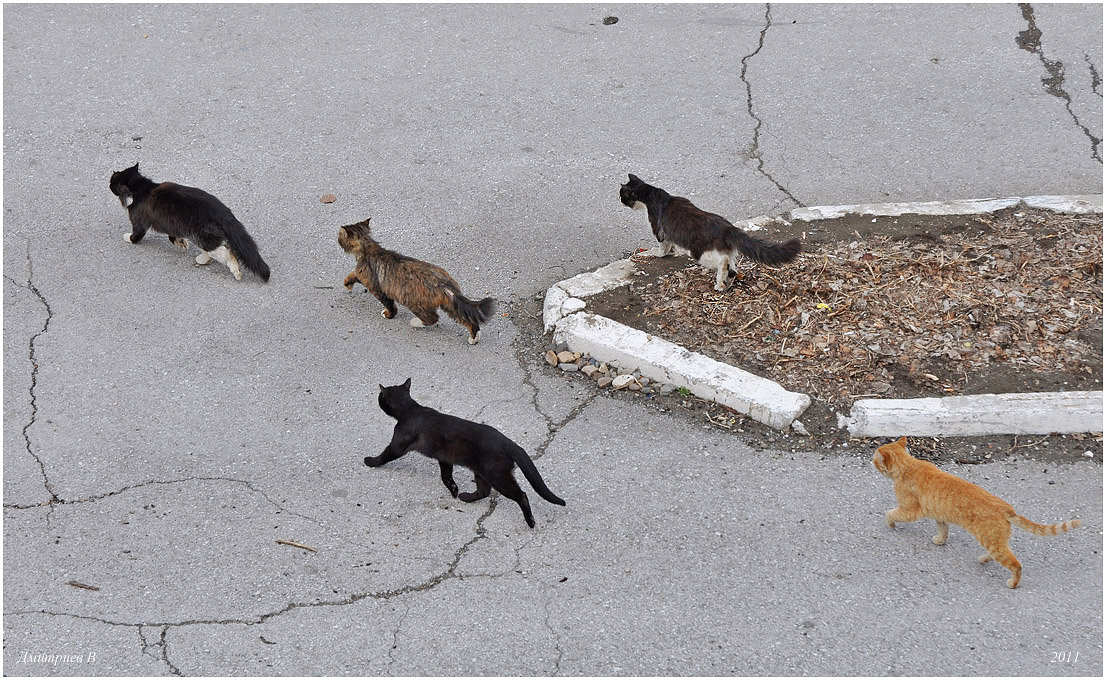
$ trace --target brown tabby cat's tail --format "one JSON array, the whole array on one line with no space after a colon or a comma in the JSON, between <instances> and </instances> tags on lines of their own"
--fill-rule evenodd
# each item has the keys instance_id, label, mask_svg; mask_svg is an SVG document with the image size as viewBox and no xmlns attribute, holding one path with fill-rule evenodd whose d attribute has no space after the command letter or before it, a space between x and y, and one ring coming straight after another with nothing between
<instances>
[{"instance_id":1,"label":"brown tabby cat's tail","mask_svg":"<svg viewBox=\"0 0 1107 681\"><path fill-rule=\"evenodd\" d=\"M726 232L727 245L730 249L739 251L746 257L757 262L770 265L784 264L793 261L801 251L801 244L796 238L783 243L774 244L754 236L752 236L737 228L733 228Z\"/></svg>"},{"instance_id":2,"label":"brown tabby cat's tail","mask_svg":"<svg viewBox=\"0 0 1107 681\"><path fill-rule=\"evenodd\" d=\"M460 293L459 289L452 292L453 303L452 309L447 307L447 311L452 311L455 319L467 327L478 327L489 319L495 311L495 302L492 298L487 297L477 302L472 301Z\"/></svg>"},{"instance_id":3,"label":"brown tabby cat's tail","mask_svg":"<svg viewBox=\"0 0 1107 681\"><path fill-rule=\"evenodd\" d=\"M1026 531L1039 536L1054 535L1067 532L1080 526L1083 522L1078 518L1061 523L1049 525L1044 525L1036 523L1016 514L1011 520L1012 524Z\"/></svg>"}]
</instances>

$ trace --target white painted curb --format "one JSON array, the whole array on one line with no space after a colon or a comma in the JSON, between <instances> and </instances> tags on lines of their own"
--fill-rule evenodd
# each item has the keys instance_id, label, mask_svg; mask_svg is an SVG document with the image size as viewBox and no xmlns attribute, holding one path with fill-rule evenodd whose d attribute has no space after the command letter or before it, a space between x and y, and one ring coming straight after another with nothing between
<instances>
[{"instance_id":1,"label":"white painted curb","mask_svg":"<svg viewBox=\"0 0 1107 681\"><path fill-rule=\"evenodd\" d=\"M854 403L848 418L839 415L839 427L846 427L852 437L936 436L954 433L963 436L998 434L1035 434L1103 432L1103 393L1099 391L1065 392L1010 394L994 394L912 399L863 399Z\"/></svg>"},{"instance_id":2,"label":"white painted curb","mask_svg":"<svg viewBox=\"0 0 1107 681\"><path fill-rule=\"evenodd\" d=\"M544 332L554 331L555 340L576 352L587 353L601 361L613 361L625 368L635 367L646 377L688 389L697 396L723 404L781 431L793 425L799 433L806 432L796 420L810 404L810 396L788 391L779 384L716 361L672 343L586 311L587 304L582 298L630 283L635 264L628 258L562 281L548 288L543 305ZM910 400L866 399L855 402L848 417L839 415L839 425L855 437L954 436L1103 432L1103 391L1082 392L981 395ZM809 207L790 211L787 220L808 221L836 218L849 214L888 216L911 214L936 215L980 215L1018 206L1078 214L1102 213L1103 195L1075 195ZM733 223L749 232L780 218L760 216Z\"/></svg>"},{"instance_id":3,"label":"white painted curb","mask_svg":"<svg viewBox=\"0 0 1107 681\"><path fill-rule=\"evenodd\" d=\"M554 337L556 342L564 342L575 352L586 353L628 369L633 367L652 380L684 387L697 396L725 405L775 429L786 429L812 402L809 396L788 391L777 383L690 351L673 343L592 313L577 313L557 321Z\"/></svg>"}]
</instances>

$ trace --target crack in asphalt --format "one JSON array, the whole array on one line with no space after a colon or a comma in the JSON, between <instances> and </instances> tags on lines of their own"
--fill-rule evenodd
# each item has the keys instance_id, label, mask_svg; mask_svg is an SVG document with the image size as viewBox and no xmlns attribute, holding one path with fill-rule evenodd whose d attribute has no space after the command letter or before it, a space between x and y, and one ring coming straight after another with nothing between
<instances>
[{"instance_id":1,"label":"crack in asphalt","mask_svg":"<svg viewBox=\"0 0 1107 681\"><path fill-rule=\"evenodd\" d=\"M805 206L790 191L770 174L764 167L764 161L760 147L761 130L763 123L759 116L755 115L752 88L747 74L750 59L759 54L764 45L767 32L772 25L771 4L765 3L765 24L760 33L756 50L741 59L741 67L740 80L745 84L747 112L750 117L756 122L752 142L745 153L747 157L757 161L757 171L770 181L773 185L798 207Z\"/></svg>"},{"instance_id":2,"label":"crack in asphalt","mask_svg":"<svg viewBox=\"0 0 1107 681\"><path fill-rule=\"evenodd\" d=\"M1045 55L1041 44L1042 32L1037 26L1033 6L1029 3L1018 3L1022 16L1027 22L1027 29L1020 31L1015 39L1016 43L1020 48L1038 56L1047 74L1041 81L1047 93L1064 101L1066 109L1076 124L1091 142L1093 159L1103 164L1099 149L1103 139L1095 136L1079 119L1072 107L1072 98L1065 88L1065 68L1063 62L1050 60ZM1093 93L1099 88L1098 75L1093 64L1088 60L1093 76Z\"/></svg>"},{"instance_id":3,"label":"crack in asphalt","mask_svg":"<svg viewBox=\"0 0 1107 681\"><path fill-rule=\"evenodd\" d=\"M1088 54L1084 53L1084 59L1088 66L1090 71L1092 82L1091 86L1093 93L1101 97L1102 97L1102 89L1101 91L1102 80L1095 65L1091 60Z\"/></svg>"},{"instance_id":4,"label":"crack in asphalt","mask_svg":"<svg viewBox=\"0 0 1107 681\"><path fill-rule=\"evenodd\" d=\"M545 615L544 622L554 641L554 649L556 653L556 657L554 663L554 667L551 676L556 676L560 675L560 666L564 653L561 647L560 637L550 621L551 616L550 607L550 602L548 599L544 604Z\"/></svg>"},{"instance_id":5,"label":"crack in asphalt","mask_svg":"<svg viewBox=\"0 0 1107 681\"><path fill-rule=\"evenodd\" d=\"M33 458L38 466L44 487L50 498L33 506L45 506L57 501L58 497L54 490L47 473L45 464L34 449L29 432L37 421L38 408L37 382L39 366L36 354L36 343L39 337L48 332L53 313L49 303L34 283L34 272L29 243L26 257L28 270L26 283L21 283L6 275L4 277L16 286L30 291L39 301L45 310L46 316L42 328L31 336L28 345L28 358L32 366L29 391L31 413L29 419L23 426L21 430L26 452ZM49 511L46 520L49 526Z\"/></svg>"},{"instance_id":6,"label":"crack in asphalt","mask_svg":"<svg viewBox=\"0 0 1107 681\"><path fill-rule=\"evenodd\" d=\"M164 663L172 675L183 676L179 667L170 660L169 632L172 628L202 625L257 625L299 609L322 607L342 607L368 599L387 600L430 590L449 579L466 577L456 572L467 551L488 535L484 524L497 507L498 496L494 496L483 514L477 519L475 533L457 549L445 569L420 583L402 586L394 589L351 594L339 599L289 603L274 611L247 618L197 618L178 621L138 622L118 621L96 616L46 610L28 610L7 612L9 616L42 615L91 621L110 626L135 627L141 644L140 653ZM287 509L249 481L236 478L194 476L172 480L141 482L104 493L76 499L63 499L52 492L51 507L93 503L151 485L168 485L195 482L223 482L241 485L281 510L319 525L318 520ZM578 417L598 395L593 395L572 408L563 419L555 419L537 406L540 390L534 381L533 368L520 349L516 351L524 377L522 382L531 389L530 404L547 423L547 434L532 458L537 459L543 455L560 430ZM487 576L501 577L519 568L522 559L520 552L529 542L516 548L514 566L503 574ZM151 640L144 628L160 628L156 642ZM563 652L554 632L558 666ZM400 629L404 623L402 617L393 637L393 648L397 643ZM36 508L46 504L32 506L4 505L11 509Z\"/></svg>"}]
</instances>

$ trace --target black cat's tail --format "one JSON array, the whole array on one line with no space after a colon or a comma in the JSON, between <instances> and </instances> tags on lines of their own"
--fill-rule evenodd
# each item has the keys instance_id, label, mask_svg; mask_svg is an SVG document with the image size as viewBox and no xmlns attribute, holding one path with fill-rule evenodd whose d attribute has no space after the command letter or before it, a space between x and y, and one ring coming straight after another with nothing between
<instances>
[{"instance_id":1,"label":"black cat's tail","mask_svg":"<svg viewBox=\"0 0 1107 681\"><path fill-rule=\"evenodd\" d=\"M731 251L736 250L755 262L771 265L778 265L791 262L797 257L801 250L801 244L796 238L783 243L775 244L748 234L737 228L727 230L725 239Z\"/></svg>"},{"instance_id":2,"label":"black cat's tail","mask_svg":"<svg viewBox=\"0 0 1107 681\"><path fill-rule=\"evenodd\" d=\"M566 502L555 494L546 486L532 460L521 447L517 446L511 449L511 456L527 480L538 494L543 498L551 503L558 505L565 506Z\"/></svg>"},{"instance_id":3,"label":"black cat's tail","mask_svg":"<svg viewBox=\"0 0 1107 681\"><path fill-rule=\"evenodd\" d=\"M232 223L224 225L228 246L237 259L249 270L258 275L263 281L268 282L270 275L270 268L262 258L255 242L240 222L235 219Z\"/></svg>"}]
</instances>

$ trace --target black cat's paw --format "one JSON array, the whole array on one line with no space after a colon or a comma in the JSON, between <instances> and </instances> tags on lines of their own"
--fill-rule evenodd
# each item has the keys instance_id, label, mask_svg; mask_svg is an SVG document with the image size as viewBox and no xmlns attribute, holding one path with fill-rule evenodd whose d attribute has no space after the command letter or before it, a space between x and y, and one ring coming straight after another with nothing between
<instances>
[{"instance_id":1,"label":"black cat's paw","mask_svg":"<svg viewBox=\"0 0 1107 681\"><path fill-rule=\"evenodd\" d=\"M451 481L446 485L451 494L455 498L459 498L459 491L457 485Z\"/></svg>"},{"instance_id":2,"label":"black cat's paw","mask_svg":"<svg viewBox=\"0 0 1107 681\"><path fill-rule=\"evenodd\" d=\"M466 492L465 493L455 494L458 499L464 502L469 503L476 501L484 497L476 493Z\"/></svg>"},{"instance_id":3,"label":"black cat's paw","mask_svg":"<svg viewBox=\"0 0 1107 681\"><path fill-rule=\"evenodd\" d=\"M379 466L380 464L379 458L370 456L366 456L364 459L364 463L366 466L375 467Z\"/></svg>"}]
</instances>

